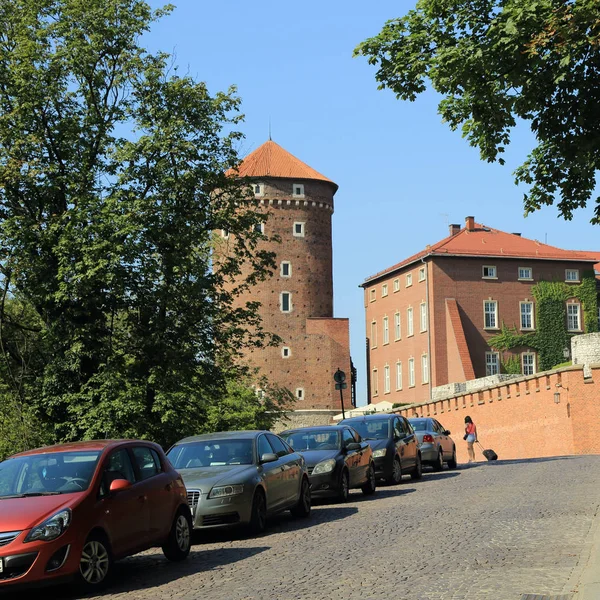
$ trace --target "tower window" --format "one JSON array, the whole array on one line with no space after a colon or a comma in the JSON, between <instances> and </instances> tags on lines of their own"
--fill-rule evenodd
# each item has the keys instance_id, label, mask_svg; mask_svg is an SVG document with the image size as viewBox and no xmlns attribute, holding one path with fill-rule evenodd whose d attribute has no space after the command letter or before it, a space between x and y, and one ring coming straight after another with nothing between
<instances>
[{"instance_id":1,"label":"tower window","mask_svg":"<svg viewBox=\"0 0 600 600\"><path fill-rule=\"evenodd\" d=\"M292 312L292 306L291 293L287 292L282 292L280 295L280 308L282 312Z\"/></svg>"},{"instance_id":2,"label":"tower window","mask_svg":"<svg viewBox=\"0 0 600 600\"><path fill-rule=\"evenodd\" d=\"M253 189L255 197L256 196L263 196L264 194L264 185L259 183L255 184L253 184Z\"/></svg>"},{"instance_id":3,"label":"tower window","mask_svg":"<svg viewBox=\"0 0 600 600\"><path fill-rule=\"evenodd\" d=\"M293 226L293 235L296 237L304 237L305 235L305 223L303 222L295 222Z\"/></svg>"},{"instance_id":4,"label":"tower window","mask_svg":"<svg viewBox=\"0 0 600 600\"><path fill-rule=\"evenodd\" d=\"M289 358L291 355L291 349L288 347L283 347L282 350L282 357L285 358Z\"/></svg>"},{"instance_id":5,"label":"tower window","mask_svg":"<svg viewBox=\"0 0 600 600\"><path fill-rule=\"evenodd\" d=\"M264 234L265 228L265 227L264 223L259 223L255 224L253 229L255 233Z\"/></svg>"},{"instance_id":6,"label":"tower window","mask_svg":"<svg viewBox=\"0 0 600 600\"><path fill-rule=\"evenodd\" d=\"M305 193L304 192L304 185L302 184L293 184L293 197L304 197Z\"/></svg>"},{"instance_id":7,"label":"tower window","mask_svg":"<svg viewBox=\"0 0 600 600\"><path fill-rule=\"evenodd\" d=\"M281 277L291 277L292 271L292 267L291 262L287 261L282 261L281 263L281 267L280 271Z\"/></svg>"},{"instance_id":8,"label":"tower window","mask_svg":"<svg viewBox=\"0 0 600 600\"><path fill-rule=\"evenodd\" d=\"M304 397L304 389L302 388L296 388L296 398L299 399L303 399Z\"/></svg>"},{"instance_id":9,"label":"tower window","mask_svg":"<svg viewBox=\"0 0 600 600\"><path fill-rule=\"evenodd\" d=\"M229 230L225 229L222 229L221 231L221 235L224 239L228 239L229 237Z\"/></svg>"}]
</instances>

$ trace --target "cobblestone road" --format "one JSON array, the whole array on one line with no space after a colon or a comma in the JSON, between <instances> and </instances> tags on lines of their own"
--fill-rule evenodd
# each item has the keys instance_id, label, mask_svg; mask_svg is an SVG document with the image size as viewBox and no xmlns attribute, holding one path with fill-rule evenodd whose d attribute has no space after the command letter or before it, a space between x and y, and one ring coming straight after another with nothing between
<instances>
[{"instance_id":1,"label":"cobblestone road","mask_svg":"<svg viewBox=\"0 0 600 600\"><path fill-rule=\"evenodd\" d=\"M238 533L219 533L197 541L187 562L174 565L167 562L158 551L147 552L117 564L115 579L110 588L96 600L157 600L164 599L251 600L292 599L337 600L378 599L441 600L519 600L524 593L557 594L563 592L581 556L600 501L600 457L571 457L563 458L483 463L459 470L425 474L419 483L406 479L400 486L382 487L369 499L354 491L348 505L323 504L315 506L309 521L299 521L286 514L272 521L267 534L254 539ZM77 598L66 588L55 588L55 595L70 599Z\"/></svg>"}]
</instances>

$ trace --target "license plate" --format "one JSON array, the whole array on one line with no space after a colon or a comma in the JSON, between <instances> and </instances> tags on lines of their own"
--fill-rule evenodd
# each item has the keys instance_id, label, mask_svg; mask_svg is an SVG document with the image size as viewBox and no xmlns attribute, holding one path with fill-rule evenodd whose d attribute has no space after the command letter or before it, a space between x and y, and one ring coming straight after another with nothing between
<instances>
[{"instance_id":1,"label":"license plate","mask_svg":"<svg viewBox=\"0 0 600 600\"><path fill-rule=\"evenodd\" d=\"M0 558L0 573L4 572L3 571L3 560L4 559Z\"/></svg>"}]
</instances>

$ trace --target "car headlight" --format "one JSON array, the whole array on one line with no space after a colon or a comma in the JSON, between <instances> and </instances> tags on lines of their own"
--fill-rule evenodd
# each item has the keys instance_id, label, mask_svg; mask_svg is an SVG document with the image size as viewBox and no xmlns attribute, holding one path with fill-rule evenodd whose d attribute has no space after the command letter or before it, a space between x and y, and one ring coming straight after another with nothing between
<instances>
[{"instance_id":1,"label":"car headlight","mask_svg":"<svg viewBox=\"0 0 600 600\"><path fill-rule=\"evenodd\" d=\"M31 529L24 542L40 541L51 541L59 537L70 526L72 514L70 509L63 509L44 521L44 522Z\"/></svg>"},{"instance_id":2,"label":"car headlight","mask_svg":"<svg viewBox=\"0 0 600 600\"><path fill-rule=\"evenodd\" d=\"M312 475L328 473L334 470L336 463L335 459L328 459L317 464L314 469Z\"/></svg>"},{"instance_id":3,"label":"car headlight","mask_svg":"<svg viewBox=\"0 0 600 600\"><path fill-rule=\"evenodd\" d=\"M381 448L383 449L378 449L373 451L373 457L376 458L385 456L387 452L387 449L385 448Z\"/></svg>"},{"instance_id":4,"label":"car headlight","mask_svg":"<svg viewBox=\"0 0 600 600\"><path fill-rule=\"evenodd\" d=\"M238 495L243 493L244 485L238 484L240 485L230 485L213 487L209 494L208 498L220 498L230 496Z\"/></svg>"}]
</instances>

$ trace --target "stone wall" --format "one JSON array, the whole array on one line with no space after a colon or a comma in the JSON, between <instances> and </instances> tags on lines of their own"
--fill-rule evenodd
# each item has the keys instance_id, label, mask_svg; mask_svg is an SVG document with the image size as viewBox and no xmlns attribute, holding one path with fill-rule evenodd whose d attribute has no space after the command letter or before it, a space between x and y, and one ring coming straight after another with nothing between
<instances>
[{"instance_id":1,"label":"stone wall","mask_svg":"<svg viewBox=\"0 0 600 600\"><path fill-rule=\"evenodd\" d=\"M521 375L505 374L499 374L488 376L459 383L453 383L436 387L432 389L432 400L441 400L459 394L469 393L491 386L497 385L515 378L522 377Z\"/></svg>"},{"instance_id":2,"label":"stone wall","mask_svg":"<svg viewBox=\"0 0 600 600\"><path fill-rule=\"evenodd\" d=\"M571 339L571 352L573 365L584 365L585 374L589 375L589 365L596 363L600 363L600 332L592 333L575 336Z\"/></svg>"},{"instance_id":3,"label":"stone wall","mask_svg":"<svg viewBox=\"0 0 600 600\"><path fill-rule=\"evenodd\" d=\"M278 421L274 425L271 429L274 433L279 433L284 430L302 427L329 425L334 424L333 419L334 415L339 411L331 410L298 410L286 413L286 418Z\"/></svg>"}]
</instances>

